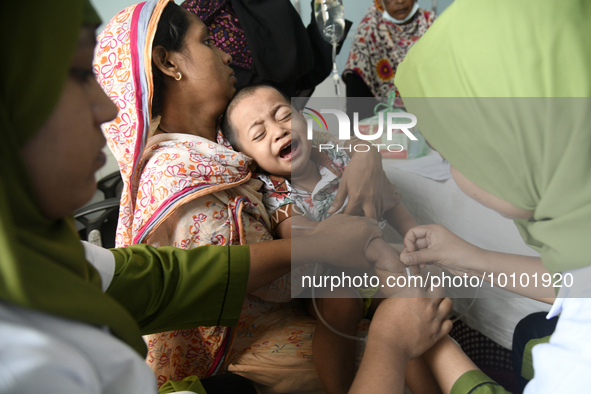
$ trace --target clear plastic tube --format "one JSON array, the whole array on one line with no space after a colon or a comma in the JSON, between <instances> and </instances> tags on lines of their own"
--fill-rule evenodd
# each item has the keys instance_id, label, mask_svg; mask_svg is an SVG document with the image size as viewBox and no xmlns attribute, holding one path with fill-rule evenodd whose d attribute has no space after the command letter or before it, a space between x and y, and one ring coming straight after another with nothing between
<instances>
[{"instance_id":1,"label":"clear plastic tube","mask_svg":"<svg viewBox=\"0 0 591 394\"><path fill-rule=\"evenodd\" d=\"M358 337L349 335L341 332L337 330L333 327L325 320L321 314L317 305L315 294L315 289L312 285L311 293L313 306L318 318L328 329L337 334L346 338L359 341L366 342L368 338L364 337ZM477 298L479 291L479 287L477 287L476 293L474 297L468 306L465 311L458 316L451 320L453 324L464 317L469 311ZM292 228L297 229L314 229L314 227L306 226L298 226L292 225ZM413 275L410 267L406 267L405 270L406 274L409 279ZM316 276L318 270L319 264L315 264L314 271L313 275ZM390 253L399 259L401 257L395 253Z\"/></svg>"},{"instance_id":2,"label":"clear plastic tube","mask_svg":"<svg viewBox=\"0 0 591 394\"><path fill-rule=\"evenodd\" d=\"M358 337L349 335L341 332L337 330L329 324L322 316L319 310L316 302L314 286L312 286L312 301L314 309L315 310L319 320L330 330L335 333L346 338L359 341L366 342L367 338L365 337ZM314 271L314 276L317 276L317 271L319 264L315 264Z\"/></svg>"}]
</instances>

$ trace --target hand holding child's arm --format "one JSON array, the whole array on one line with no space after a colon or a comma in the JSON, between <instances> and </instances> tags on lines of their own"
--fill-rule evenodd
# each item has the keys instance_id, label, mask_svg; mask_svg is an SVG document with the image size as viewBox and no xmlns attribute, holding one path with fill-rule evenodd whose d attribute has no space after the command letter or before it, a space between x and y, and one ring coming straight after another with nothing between
<instances>
[{"instance_id":1,"label":"hand holding child's arm","mask_svg":"<svg viewBox=\"0 0 591 394\"><path fill-rule=\"evenodd\" d=\"M382 161L382 157L373 146L368 152L355 152L353 148L350 155L351 159L344 172L340 182L336 197L329 210L329 213L338 211L344 203L348 195L349 201L345 209L345 213L353 215L362 215L373 218L378 218L382 216L384 212L394 207L395 202L392 198L395 188L390 183L383 170ZM361 142L356 140L352 145Z\"/></svg>"},{"instance_id":2,"label":"hand holding child's arm","mask_svg":"<svg viewBox=\"0 0 591 394\"><path fill-rule=\"evenodd\" d=\"M346 268L368 269L373 266L373 261L368 261L365 254L369 244L375 239L381 238L382 234L375 219L352 216L342 214L333 215L321 222L317 222L316 228L311 235L302 237L292 238L292 259L299 264L312 263L325 263Z\"/></svg>"}]
</instances>

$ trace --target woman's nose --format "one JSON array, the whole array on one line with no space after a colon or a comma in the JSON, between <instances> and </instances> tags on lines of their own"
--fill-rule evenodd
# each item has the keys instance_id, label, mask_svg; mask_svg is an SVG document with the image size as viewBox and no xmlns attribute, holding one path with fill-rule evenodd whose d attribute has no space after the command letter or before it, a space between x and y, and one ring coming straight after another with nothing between
<instances>
[{"instance_id":1,"label":"woman's nose","mask_svg":"<svg viewBox=\"0 0 591 394\"><path fill-rule=\"evenodd\" d=\"M232 56L229 54L216 47L218 54L222 60L225 65L230 65L232 62Z\"/></svg>"}]
</instances>

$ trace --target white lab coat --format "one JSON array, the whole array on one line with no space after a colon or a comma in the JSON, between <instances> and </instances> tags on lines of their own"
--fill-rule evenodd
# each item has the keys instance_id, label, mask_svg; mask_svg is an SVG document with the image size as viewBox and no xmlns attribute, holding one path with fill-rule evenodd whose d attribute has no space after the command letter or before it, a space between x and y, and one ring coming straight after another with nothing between
<instances>
[{"instance_id":1,"label":"white lab coat","mask_svg":"<svg viewBox=\"0 0 591 394\"><path fill-rule=\"evenodd\" d=\"M548 318L560 315L556 329L551 338L549 343L537 345L533 349L534 378L526 387L524 394L563 393L591 393L589 382L591 374L591 266L569 272L574 276L575 285L570 288L563 285L553 306L549 313Z\"/></svg>"},{"instance_id":2,"label":"white lab coat","mask_svg":"<svg viewBox=\"0 0 591 394\"><path fill-rule=\"evenodd\" d=\"M7 394L59 394L75 393L80 394L133 394L157 393L157 385L155 375L135 350L112 335L107 327L100 327L39 312L6 303L0 301L0 394ZM101 275L104 292L112 280L115 266L113 255L104 249L85 244L86 257L98 270Z\"/></svg>"}]
</instances>

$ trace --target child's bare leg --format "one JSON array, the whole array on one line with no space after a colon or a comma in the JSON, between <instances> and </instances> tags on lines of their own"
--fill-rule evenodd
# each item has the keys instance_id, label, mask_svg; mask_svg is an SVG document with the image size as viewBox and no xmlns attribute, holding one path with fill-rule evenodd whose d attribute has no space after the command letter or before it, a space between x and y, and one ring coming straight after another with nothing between
<instances>
[{"instance_id":1,"label":"child's bare leg","mask_svg":"<svg viewBox=\"0 0 591 394\"><path fill-rule=\"evenodd\" d=\"M336 334L323 324L316 314L311 299L306 299L306 306L308 310L317 320L312 346L315 367L325 390L329 394L338 394L347 393L351 386L355 375L355 361L357 341ZM356 336L358 326L363 314L363 300L359 298L321 298L316 300L318 308L325 321L338 331L351 336ZM350 296L354 295L351 291Z\"/></svg>"},{"instance_id":2,"label":"child's bare leg","mask_svg":"<svg viewBox=\"0 0 591 394\"><path fill-rule=\"evenodd\" d=\"M435 377L423 357L418 357L408 362L405 374L405 382L413 394L441 394L442 392ZM369 308L368 315L371 318L379 305L384 299L381 298L374 298Z\"/></svg>"}]
</instances>

